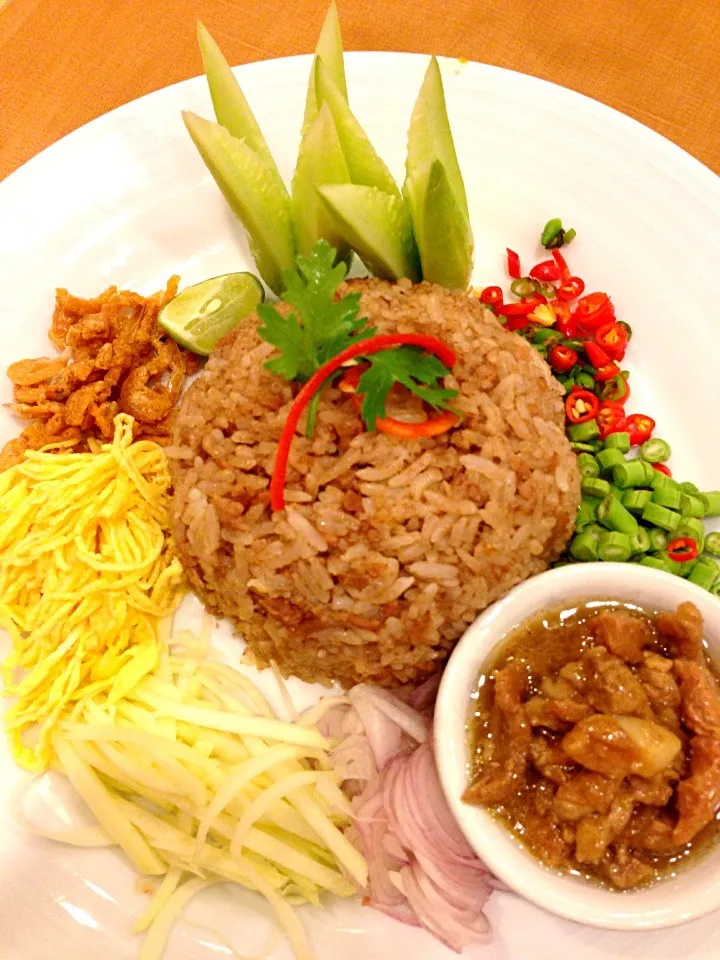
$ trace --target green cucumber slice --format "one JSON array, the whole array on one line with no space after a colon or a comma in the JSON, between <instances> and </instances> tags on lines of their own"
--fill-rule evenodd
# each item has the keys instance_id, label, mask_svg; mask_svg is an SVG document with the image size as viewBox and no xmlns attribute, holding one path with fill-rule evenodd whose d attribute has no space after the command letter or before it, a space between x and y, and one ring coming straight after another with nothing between
<instances>
[{"instance_id":1,"label":"green cucumber slice","mask_svg":"<svg viewBox=\"0 0 720 960\"><path fill-rule=\"evenodd\" d=\"M315 84L318 103L327 103L332 114L348 168L351 182L355 184L375 187L389 194L400 196L400 190L386 165L376 152L358 121L352 113L345 98L333 79L331 72L322 59L317 59L314 64Z\"/></svg>"},{"instance_id":2,"label":"green cucumber slice","mask_svg":"<svg viewBox=\"0 0 720 960\"><path fill-rule=\"evenodd\" d=\"M408 210L403 198L386 193L372 186L349 184L335 184L318 187L318 193L334 217L334 228L359 256L367 268L378 277L394 280L405 277L417 282L420 278L420 264Z\"/></svg>"},{"instance_id":3,"label":"green cucumber slice","mask_svg":"<svg viewBox=\"0 0 720 960\"><path fill-rule=\"evenodd\" d=\"M243 140L266 164L279 192L287 196L287 191L265 139L253 113L228 63L217 44L205 26L199 22L197 26L198 42L217 122L228 130L233 136Z\"/></svg>"},{"instance_id":4,"label":"green cucumber slice","mask_svg":"<svg viewBox=\"0 0 720 960\"><path fill-rule=\"evenodd\" d=\"M278 191L276 183L263 160L243 141L231 135L224 127L186 111L183 116L186 127L201 156L230 207L243 224L248 235L249 245L259 272L269 287L278 295L284 288L281 271L294 267L295 250L291 222L290 200Z\"/></svg>"},{"instance_id":5,"label":"green cucumber slice","mask_svg":"<svg viewBox=\"0 0 720 960\"><path fill-rule=\"evenodd\" d=\"M334 0L330 4L318 39L308 87L302 131L303 136L319 112L320 103L316 94L314 75L315 64L319 58L324 62L334 82L343 98L347 101L348 96L344 64L342 41L338 14Z\"/></svg>"},{"instance_id":6,"label":"green cucumber slice","mask_svg":"<svg viewBox=\"0 0 720 960\"><path fill-rule=\"evenodd\" d=\"M324 239L338 250L338 259L343 259L351 253L349 247L335 230L334 221L315 189L326 184L350 183L349 172L331 112L327 104L322 104L317 115L310 125L301 142L292 184L292 197L291 204L293 228L299 253L309 256L313 245L318 239Z\"/></svg>"},{"instance_id":7,"label":"green cucumber slice","mask_svg":"<svg viewBox=\"0 0 720 960\"><path fill-rule=\"evenodd\" d=\"M467 220L469 215L465 188L456 153L448 116L441 74L437 59L432 57L412 113L409 130L406 170L408 178L433 159L439 159L444 167L448 182L459 208Z\"/></svg>"},{"instance_id":8,"label":"green cucumber slice","mask_svg":"<svg viewBox=\"0 0 720 960\"><path fill-rule=\"evenodd\" d=\"M473 239L469 221L459 204L451 187L448 175L441 161L436 159L416 171L406 180L405 189L412 217L414 232L420 255L423 279L443 286L449 289L465 289L468 285L472 268Z\"/></svg>"}]
</instances>

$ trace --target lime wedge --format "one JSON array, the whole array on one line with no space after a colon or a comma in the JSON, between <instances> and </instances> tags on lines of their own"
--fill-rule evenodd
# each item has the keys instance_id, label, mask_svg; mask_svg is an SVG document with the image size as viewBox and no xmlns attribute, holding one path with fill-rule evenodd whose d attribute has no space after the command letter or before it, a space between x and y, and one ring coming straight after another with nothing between
<instances>
[{"instance_id":1,"label":"lime wedge","mask_svg":"<svg viewBox=\"0 0 720 960\"><path fill-rule=\"evenodd\" d=\"M207 356L226 333L233 329L264 300L264 290L259 280L252 273L238 272L211 278L186 288L163 308L158 317L159 325L178 343L195 353Z\"/></svg>"}]
</instances>

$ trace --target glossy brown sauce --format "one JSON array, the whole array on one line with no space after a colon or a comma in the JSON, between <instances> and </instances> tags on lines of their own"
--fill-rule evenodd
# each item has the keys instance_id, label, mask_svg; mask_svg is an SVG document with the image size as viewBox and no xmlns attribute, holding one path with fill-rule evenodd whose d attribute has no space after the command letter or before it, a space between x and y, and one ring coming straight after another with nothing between
<instances>
[{"instance_id":1,"label":"glossy brown sauce","mask_svg":"<svg viewBox=\"0 0 720 960\"><path fill-rule=\"evenodd\" d=\"M646 625L653 638L643 649L671 660L678 652L656 628L655 615L629 603L611 600L591 600L545 611L528 620L508 636L480 676L472 700L467 730L471 749L470 784L487 774L490 759L497 756L498 745L511 735L499 718L495 700L495 676L509 666L520 667L525 681L524 701L548 695L542 681L556 679L564 666L581 661L586 653L599 645L590 625L598 616L619 611ZM633 848L629 827L600 863L579 862L570 850L579 821L564 822L552 812L553 799L557 794L559 785L541 774L531 761L510 794L496 803L480 801L465 794L466 802L480 802L509 832L544 864L560 873L567 873L616 890L643 886L675 874L689 863L707 854L720 840L720 813L716 812L691 840L663 853ZM623 857L623 850L643 867L623 880L612 881L608 867L612 855ZM676 710L683 753L677 760L679 775L689 776L689 744L695 732L684 725L682 704ZM649 822L654 812L665 821L677 819L676 793L664 806L648 807L635 803L635 817L644 812ZM532 725L533 737L559 749L571 725L555 731ZM708 656L705 641L697 658L711 672L720 702L720 672ZM584 768L570 761L562 766L569 780L579 772L588 775ZM556 836L548 843L547 827L552 820ZM625 664L635 672L638 664ZM638 882L626 882L635 875Z\"/></svg>"}]
</instances>

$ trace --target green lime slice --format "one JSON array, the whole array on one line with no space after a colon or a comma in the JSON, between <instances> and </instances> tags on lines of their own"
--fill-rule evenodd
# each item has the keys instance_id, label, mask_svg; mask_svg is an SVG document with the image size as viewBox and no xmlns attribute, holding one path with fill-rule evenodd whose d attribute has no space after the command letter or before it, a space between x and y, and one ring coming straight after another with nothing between
<instances>
[{"instance_id":1,"label":"green lime slice","mask_svg":"<svg viewBox=\"0 0 720 960\"><path fill-rule=\"evenodd\" d=\"M264 300L264 291L261 283L254 275L246 272L238 272L211 278L186 288L163 308L158 317L159 324L171 337L183 346L200 355L207 356L226 333L233 329Z\"/></svg>"}]
</instances>

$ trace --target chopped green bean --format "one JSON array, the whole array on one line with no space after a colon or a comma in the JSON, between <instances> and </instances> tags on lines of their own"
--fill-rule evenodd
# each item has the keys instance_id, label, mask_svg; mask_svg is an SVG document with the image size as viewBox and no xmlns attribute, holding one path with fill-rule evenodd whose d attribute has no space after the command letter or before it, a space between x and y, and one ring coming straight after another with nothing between
<instances>
[{"instance_id":1,"label":"chopped green bean","mask_svg":"<svg viewBox=\"0 0 720 960\"><path fill-rule=\"evenodd\" d=\"M703 492L700 496L704 497L707 505L706 509L705 516L710 517L720 516L720 491L713 491L709 492Z\"/></svg>"},{"instance_id":2,"label":"chopped green bean","mask_svg":"<svg viewBox=\"0 0 720 960\"><path fill-rule=\"evenodd\" d=\"M704 540L705 534L705 529L703 523L699 518L691 517L682 517L674 533L674 537L689 536L698 541L698 545Z\"/></svg>"},{"instance_id":3,"label":"chopped green bean","mask_svg":"<svg viewBox=\"0 0 720 960\"><path fill-rule=\"evenodd\" d=\"M666 571L678 576L682 575L683 564L671 559L668 555L666 551L653 552L652 556L656 558L661 559L664 561Z\"/></svg>"},{"instance_id":4,"label":"chopped green bean","mask_svg":"<svg viewBox=\"0 0 720 960\"><path fill-rule=\"evenodd\" d=\"M597 559L607 561L626 562L630 557L633 551L631 538L625 533L613 531L605 534L599 541L597 545Z\"/></svg>"},{"instance_id":5,"label":"chopped green bean","mask_svg":"<svg viewBox=\"0 0 720 960\"><path fill-rule=\"evenodd\" d=\"M642 460L633 460L616 464L613 469L613 483L620 488L639 487L646 485L648 481Z\"/></svg>"},{"instance_id":6,"label":"chopped green bean","mask_svg":"<svg viewBox=\"0 0 720 960\"><path fill-rule=\"evenodd\" d=\"M598 521L609 530L622 533L631 537L636 535L638 528L638 523L636 519L623 505L619 499L613 496L606 496L596 510Z\"/></svg>"},{"instance_id":7,"label":"chopped green bean","mask_svg":"<svg viewBox=\"0 0 720 960\"><path fill-rule=\"evenodd\" d=\"M718 579L712 587L710 592L716 597L720 597L720 579Z\"/></svg>"},{"instance_id":8,"label":"chopped green bean","mask_svg":"<svg viewBox=\"0 0 720 960\"><path fill-rule=\"evenodd\" d=\"M630 449L630 437L628 432L620 431L621 432L611 433L605 439L605 449L617 449L624 453L628 453Z\"/></svg>"},{"instance_id":9,"label":"chopped green bean","mask_svg":"<svg viewBox=\"0 0 720 960\"><path fill-rule=\"evenodd\" d=\"M595 450L595 446L587 443L577 442L570 442L571 449L577 453L586 452L592 452Z\"/></svg>"},{"instance_id":10,"label":"chopped green bean","mask_svg":"<svg viewBox=\"0 0 720 960\"><path fill-rule=\"evenodd\" d=\"M666 532L658 527L652 527L648 529L648 535L650 543L649 550L654 551L663 551L666 549L668 542L668 538Z\"/></svg>"},{"instance_id":11,"label":"chopped green bean","mask_svg":"<svg viewBox=\"0 0 720 960\"><path fill-rule=\"evenodd\" d=\"M624 491L622 501L625 508L634 514L641 514L645 506L651 501L652 495L652 491L644 489L634 488L629 488Z\"/></svg>"},{"instance_id":12,"label":"chopped green bean","mask_svg":"<svg viewBox=\"0 0 720 960\"><path fill-rule=\"evenodd\" d=\"M652 472L650 485L655 489L662 487L665 487L675 489L681 489L679 483L675 480L667 476L661 472L649 467Z\"/></svg>"},{"instance_id":13,"label":"chopped green bean","mask_svg":"<svg viewBox=\"0 0 720 960\"><path fill-rule=\"evenodd\" d=\"M651 501L644 509L641 515L642 519L646 524L659 527L670 532L674 531L678 525L681 519L679 513Z\"/></svg>"},{"instance_id":14,"label":"chopped green bean","mask_svg":"<svg viewBox=\"0 0 720 960\"><path fill-rule=\"evenodd\" d=\"M643 554L650 550L650 540L648 532L644 527L638 527L636 534L631 537L631 544L633 552Z\"/></svg>"},{"instance_id":15,"label":"chopped green bean","mask_svg":"<svg viewBox=\"0 0 720 960\"><path fill-rule=\"evenodd\" d=\"M577 464L582 477L598 477L600 473L600 465L598 461L592 454L585 452L578 455L577 460Z\"/></svg>"},{"instance_id":16,"label":"chopped green bean","mask_svg":"<svg viewBox=\"0 0 720 960\"><path fill-rule=\"evenodd\" d=\"M653 502L661 506L676 510L680 508L682 497L684 496L678 487L676 488L665 486L654 489L652 498Z\"/></svg>"},{"instance_id":17,"label":"chopped green bean","mask_svg":"<svg viewBox=\"0 0 720 960\"><path fill-rule=\"evenodd\" d=\"M576 531L580 531L589 524L594 522L596 518L596 508L588 500L583 499L579 505L576 516L575 525Z\"/></svg>"},{"instance_id":18,"label":"chopped green bean","mask_svg":"<svg viewBox=\"0 0 720 960\"><path fill-rule=\"evenodd\" d=\"M612 472L613 467L617 464L626 462L623 453L618 449L606 446L606 448L598 453L596 460L603 472L607 474Z\"/></svg>"},{"instance_id":19,"label":"chopped green bean","mask_svg":"<svg viewBox=\"0 0 720 960\"><path fill-rule=\"evenodd\" d=\"M582 493L603 498L607 496L610 492L610 485L608 481L602 479L590 477L582 478L581 485Z\"/></svg>"},{"instance_id":20,"label":"chopped green bean","mask_svg":"<svg viewBox=\"0 0 720 960\"><path fill-rule=\"evenodd\" d=\"M646 460L652 463L662 463L667 461L671 455L671 449L669 444L664 440L660 438L651 438L644 442L640 448L640 454Z\"/></svg>"},{"instance_id":21,"label":"chopped green bean","mask_svg":"<svg viewBox=\"0 0 720 960\"><path fill-rule=\"evenodd\" d=\"M623 501L625 490L611 483L610 494L621 502Z\"/></svg>"},{"instance_id":22,"label":"chopped green bean","mask_svg":"<svg viewBox=\"0 0 720 960\"><path fill-rule=\"evenodd\" d=\"M570 545L570 555L575 559L581 561L593 561L597 559L598 551L598 539L582 531L574 537Z\"/></svg>"},{"instance_id":23,"label":"chopped green bean","mask_svg":"<svg viewBox=\"0 0 720 960\"><path fill-rule=\"evenodd\" d=\"M681 489L686 493L695 494L700 492L698 486L691 482L685 481L680 484Z\"/></svg>"},{"instance_id":24,"label":"chopped green bean","mask_svg":"<svg viewBox=\"0 0 720 960\"><path fill-rule=\"evenodd\" d=\"M667 571L668 567L667 563L662 558L654 556L649 556L645 555L639 562L642 565L661 570Z\"/></svg>"},{"instance_id":25,"label":"chopped green bean","mask_svg":"<svg viewBox=\"0 0 720 960\"><path fill-rule=\"evenodd\" d=\"M567 431L568 436L571 441L580 442L586 442L594 439L599 436L600 431L596 420L592 419L581 424L574 424L569 427Z\"/></svg>"},{"instance_id":26,"label":"chopped green bean","mask_svg":"<svg viewBox=\"0 0 720 960\"><path fill-rule=\"evenodd\" d=\"M681 493L680 508L681 515L688 517L701 518L705 516L706 502L704 498L690 493Z\"/></svg>"},{"instance_id":27,"label":"chopped green bean","mask_svg":"<svg viewBox=\"0 0 720 960\"><path fill-rule=\"evenodd\" d=\"M720 556L720 533L712 532L707 535L704 546L707 552L714 556Z\"/></svg>"},{"instance_id":28,"label":"chopped green bean","mask_svg":"<svg viewBox=\"0 0 720 960\"><path fill-rule=\"evenodd\" d=\"M709 565L704 559L700 559L695 564L688 576L687 580L707 590L711 590L717 578L717 567Z\"/></svg>"}]
</instances>

